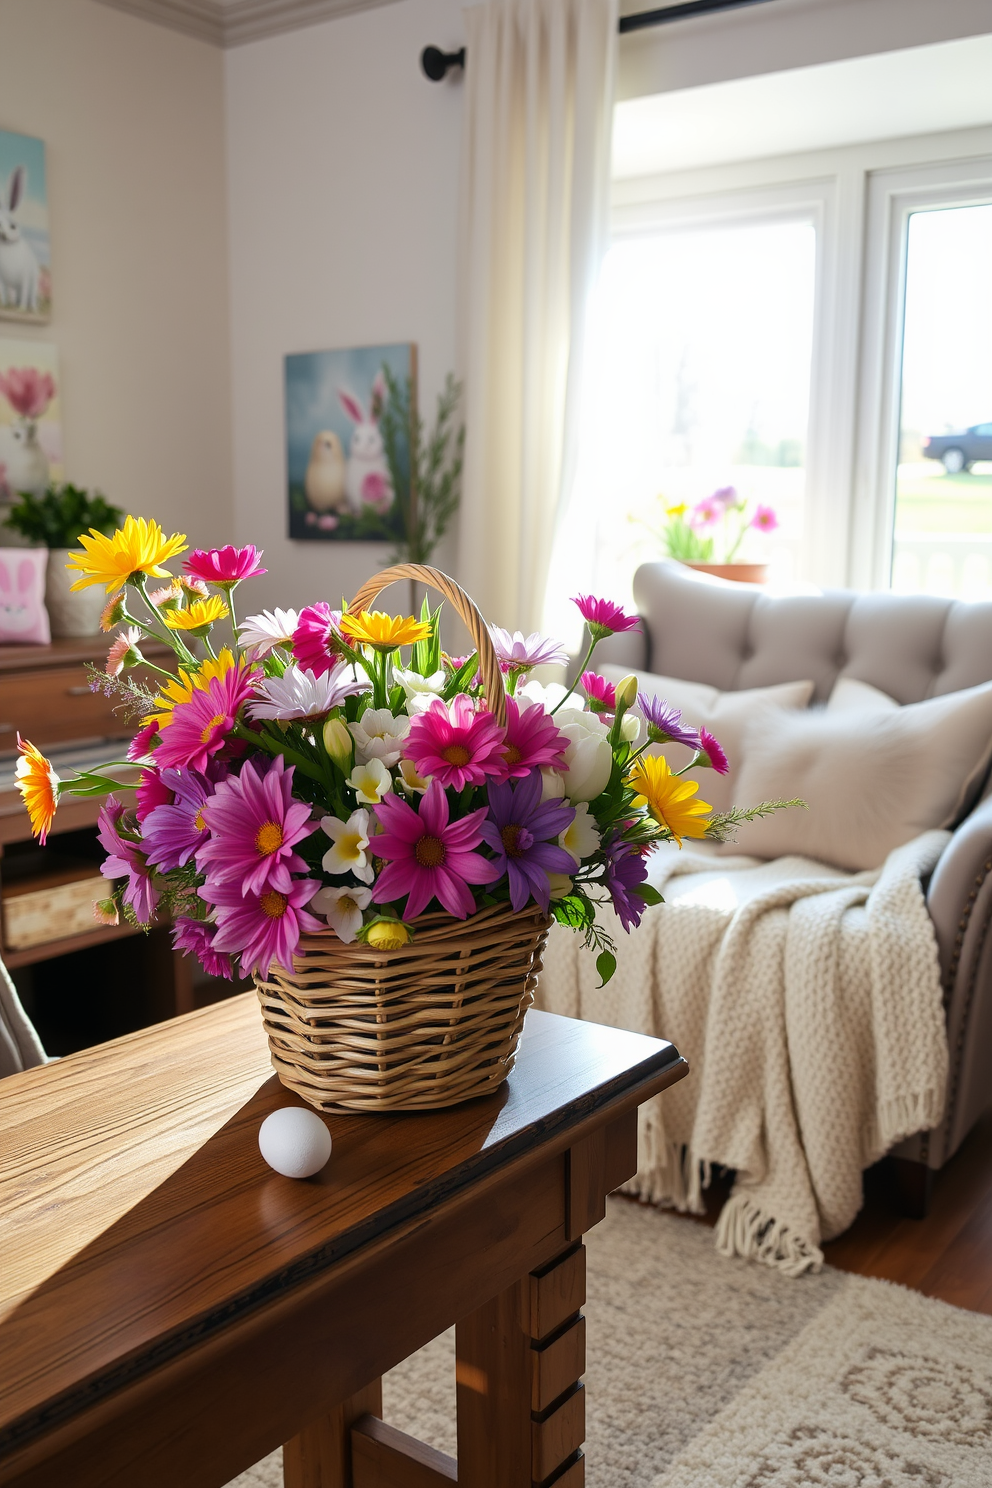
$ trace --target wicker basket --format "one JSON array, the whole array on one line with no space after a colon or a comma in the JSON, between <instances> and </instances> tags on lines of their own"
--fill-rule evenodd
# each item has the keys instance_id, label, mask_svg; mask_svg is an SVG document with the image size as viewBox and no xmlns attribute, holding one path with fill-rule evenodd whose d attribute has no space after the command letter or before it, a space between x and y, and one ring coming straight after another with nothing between
<instances>
[{"instance_id":1,"label":"wicker basket","mask_svg":"<svg viewBox=\"0 0 992 1488\"><path fill-rule=\"evenodd\" d=\"M345 944L331 931L301 937L291 973L276 964L256 984L273 1065L283 1083L319 1110L390 1111L441 1108L492 1092L511 1071L524 1016L531 1002L551 921L533 904L518 914L501 905L485 908L464 921L441 912L424 914L411 923L414 938L399 950L383 951L359 942ZM475 605L451 579L430 567L405 564L382 571L357 593L349 608L367 610L385 585L404 578L438 588L465 621L478 652L484 691L493 713L502 724L506 715L502 677L485 622Z\"/></svg>"}]
</instances>

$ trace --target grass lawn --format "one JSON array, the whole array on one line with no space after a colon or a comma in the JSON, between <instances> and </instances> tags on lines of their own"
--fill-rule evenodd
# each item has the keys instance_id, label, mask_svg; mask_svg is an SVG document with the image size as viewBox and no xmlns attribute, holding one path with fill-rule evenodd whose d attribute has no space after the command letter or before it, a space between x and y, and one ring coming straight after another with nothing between
<instances>
[{"instance_id":1,"label":"grass lawn","mask_svg":"<svg viewBox=\"0 0 992 1488\"><path fill-rule=\"evenodd\" d=\"M897 483L896 536L913 534L944 533L992 535L992 473L987 462L970 474L947 475L937 464L900 465Z\"/></svg>"}]
</instances>

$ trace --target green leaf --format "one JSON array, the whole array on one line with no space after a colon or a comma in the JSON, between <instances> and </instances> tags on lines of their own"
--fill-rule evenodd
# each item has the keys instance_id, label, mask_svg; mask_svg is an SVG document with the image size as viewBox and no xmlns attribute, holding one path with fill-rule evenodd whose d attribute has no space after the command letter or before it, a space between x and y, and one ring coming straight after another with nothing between
<instances>
[{"instance_id":1,"label":"green leaf","mask_svg":"<svg viewBox=\"0 0 992 1488\"><path fill-rule=\"evenodd\" d=\"M611 979L615 973L617 964L615 954L605 949L597 956L596 963L597 971L601 978L601 987L606 985Z\"/></svg>"},{"instance_id":2,"label":"green leaf","mask_svg":"<svg viewBox=\"0 0 992 1488\"><path fill-rule=\"evenodd\" d=\"M646 905L652 906L664 903L664 899L662 895L659 891L649 884L645 883L633 888L631 892L643 900Z\"/></svg>"}]
</instances>

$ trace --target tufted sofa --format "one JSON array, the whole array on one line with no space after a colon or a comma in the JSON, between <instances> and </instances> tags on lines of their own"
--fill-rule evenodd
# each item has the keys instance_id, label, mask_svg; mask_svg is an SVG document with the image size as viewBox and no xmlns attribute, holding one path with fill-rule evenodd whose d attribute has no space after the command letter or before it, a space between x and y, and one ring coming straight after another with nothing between
<instances>
[{"instance_id":1,"label":"tufted sofa","mask_svg":"<svg viewBox=\"0 0 992 1488\"><path fill-rule=\"evenodd\" d=\"M936 597L836 591L777 596L752 585L728 583L665 561L642 565L635 574L634 593L645 631L612 637L597 653L597 660L706 683L726 692L812 678L815 684L814 702L825 702L840 676L868 683L906 705L992 680L992 603L964 603ZM992 1100L992 799L984 798L955 832L931 877L926 896L939 947L950 1048L950 1073L946 1111L941 1127L906 1140L894 1154L908 1212L925 1213L933 1173L948 1161Z\"/></svg>"}]
</instances>

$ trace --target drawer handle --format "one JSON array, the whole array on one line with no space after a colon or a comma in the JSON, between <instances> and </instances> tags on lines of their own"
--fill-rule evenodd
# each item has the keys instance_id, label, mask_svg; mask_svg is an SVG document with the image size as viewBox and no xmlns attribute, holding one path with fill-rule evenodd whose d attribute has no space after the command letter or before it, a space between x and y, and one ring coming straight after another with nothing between
<instances>
[{"instance_id":1,"label":"drawer handle","mask_svg":"<svg viewBox=\"0 0 992 1488\"><path fill-rule=\"evenodd\" d=\"M66 695L71 696L84 696L90 694L91 690L90 685L77 685L65 689Z\"/></svg>"}]
</instances>

